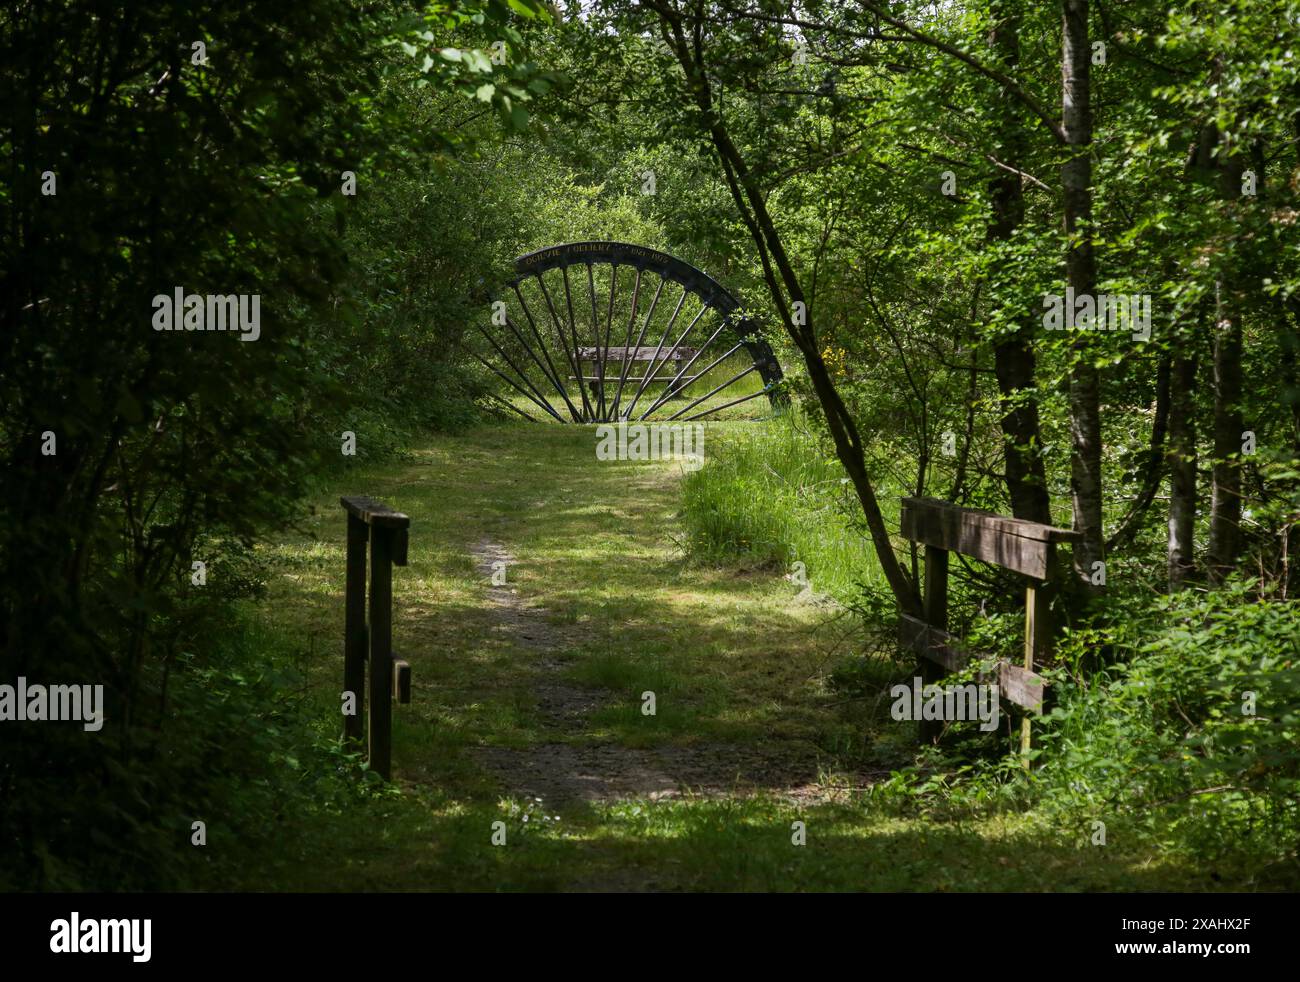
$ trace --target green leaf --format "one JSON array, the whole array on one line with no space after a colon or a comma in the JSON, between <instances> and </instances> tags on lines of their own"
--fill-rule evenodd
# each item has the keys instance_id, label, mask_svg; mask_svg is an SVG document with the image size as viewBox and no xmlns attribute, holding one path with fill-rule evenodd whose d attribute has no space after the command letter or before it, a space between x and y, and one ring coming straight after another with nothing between
<instances>
[{"instance_id":1,"label":"green leaf","mask_svg":"<svg viewBox=\"0 0 1300 982\"><path fill-rule=\"evenodd\" d=\"M474 49L467 49L462 52L464 62L471 71L482 74L491 74L493 67L490 58L481 51Z\"/></svg>"}]
</instances>

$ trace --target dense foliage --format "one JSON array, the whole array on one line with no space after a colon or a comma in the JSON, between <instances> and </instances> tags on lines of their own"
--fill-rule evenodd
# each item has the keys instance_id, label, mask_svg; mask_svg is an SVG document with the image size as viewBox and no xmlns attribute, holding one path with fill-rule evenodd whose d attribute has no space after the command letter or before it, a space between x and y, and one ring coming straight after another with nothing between
<instances>
[{"instance_id":1,"label":"dense foliage","mask_svg":"<svg viewBox=\"0 0 1300 982\"><path fill-rule=\"evenodd\" d=\"M1300 7L1295 0L1062 3L610 0L552 8L533 0L134 3L115 8L64 0L15 4L0 13L0 455L0 679L106 684L105 729L6 726L0 766L0 884L23 887L152 886L190 882L189 819L200 811L241 816L248 836L296 806L280 781L331 801L337 769L354 765L306 727L292 700L293 656L231 618L231 602L260 595L253 540L284 523L320 476L400 450L410 432L501 416L496 382L470 357L485 350L475 328L517 254L558 241L611 237L667 249L725 281L767 328L803 410L797 420L732 440L686 486L685 521L698 559L794 564L864 619L877 640L919 602L917 557L893 536L897 496L926 494L1081 531L1072 569L1058 572L1056 614L1067 631L1054 669L1072 684L1045 727L1041 772L1030 782L1002 764L999 740L970 740L897 781L914 791L984 760L972 797L1033 794L1046 809L1127 809L1148 833L1206 850L1264 836L1269 856L1294 853L1300 562ZM260 296L259 338L155 331L153 297L174 292ZM1019 602L1005 579L982 569L954 570L953 627L995 646L1015 643ZM1108 331L1051 330L1051 296L1134 296L1151 321ZM357 437L356 458L338 453L345 431Z\"/></svg>"},{"instance_id":2,"label":"dense foliage","mask_svg":"<svg viewBox=\"0 0 1300 982\"><path fill-rule=\"evenodd\" d=\"M499 69L484 58L428 57L433 33L511 19L505 4L409 11L401 5L315 0L273 10L253 3L137 4L99 11L78 3L26 3L0 13L0 51L3 55L3 301L0 307L0 500L0 644L6 681L105 685L104 729L93 737L72 724L6 728L0 771L0 837L5 874L21 885L133 885L175 881L169 858L188 842L189 815L219 786L257 793L241 762L268 765L258 720L274 714L275 694L222 710L262 668L250 646L210 644L232 598L257 590L245 553L254 535L278 524L351 427L364 454L384 445L383 420L401 420L395 406L418 404L435 418L453 404L442 392L392 395L412 354L388 311L428 260L414 249L399 280L371 275L364 262L392 262L348 241L347 213L355 207L371 237L386 234L385 209L410 205L403 167L416 158L422 169L468 142L445 103L466 89L514 129L526 124L524 85L541 80L525 60ZM174 292L260 297L258 335L158 332L152 298ZM449 308L423 343L444 342L459 313ZM423 364L428 388L440 385L449 353ZM395 193L380 206L366 200L391 177ZM345 195L349 173L365 193Z\"/></svg>"}]
</instances>

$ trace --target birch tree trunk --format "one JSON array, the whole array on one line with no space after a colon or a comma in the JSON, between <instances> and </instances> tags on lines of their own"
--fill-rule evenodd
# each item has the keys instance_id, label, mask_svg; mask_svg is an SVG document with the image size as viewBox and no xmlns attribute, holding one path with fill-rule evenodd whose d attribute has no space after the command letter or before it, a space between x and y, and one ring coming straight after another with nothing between
<instances>
[{"instance_id":1,"label":"birch tree trunk","mask_svg":"<svg viewBox=\"0 0 1300 982\"><path fill-rule=\"evenodd\" d=\"M1170 592L1183 588L1195 573L1194 534L1197 500L1195 400L1193 395L1196 383L1197 359L1193 356L1175 358L1171 371L1168 461L1170 492L1168 518L1167 571Z\"/></svg>"},{"instance_id":2,"label":"birch tree trunk","mask_svg":"<svg viewBox=\"0 0 1300 982\"><path fill-rule=\"evenodd\" d=\"M1242 434L1244 425L1241 411L1242 379L1242 341L1240 313L1231 281L1234 277L1229 273L1215 285L1215 322L1213 354L1214 384L1214 460L1212 476L1210 524L1207 552L1207 567L1212 582L1222 582L1235 567L1240 547ZM1218 168L1220 197L1228 203L1239 199L1244 167L1239 156L1228 156L1226 142L1221 141ZM1228 262L1231 270L1233 242L1227 242Z\"/></svg>"},{"instance_id":3,"label":"birch tree trunk","mask_svg":"<svg viewBox=\"0 0 1300 982\"><path fill-rule=\"evenodd\" d=\"M1000 424L1003 434L1007 488L1014 517L1050 525L1050 504L1041 447L1038 404L1024 394L1035 386L1036 364L1026 320L1017 331L994 347L995 371L1003 408ZM998 167L991 181L990 194L994 214L988 235L990 241L1008 240L1024 220L1023 190L1020 176ZM989 36L998 69L1013 76L1019 61L1020 18L1013 5L1001 1L993 6L994 23ZM1009 102L994 108L1000 112L998 150L1000 160L1012 167L1020 166L1024 142L1016 113Z\"/></svg>"},{"instance_id":4,"label":"birch tree trunk","mask_svg":"<svg viewBox=\"0 0 1300 982\"><path fill-rule=\"evenodd\" d=\"M1066 280L1075 297L1094 295L1096 279L1095 260L1091 239L1092 175L1090 152L1092 129L1088 0L1063 0L1063 107L1062 124L1066 144L1076 151L1061 168L1064 197L1064 229L1067 237ZM1075 360L1069 379L1070 426L1072 443L1071 484L1074 529L1084 534L1073 550L1076 575L1087 592L1092 586L1093 563L1104 560L1099 375L1088 356L1090 345L1086 332L1073 341Z\"/></svg>"}]
</instances>

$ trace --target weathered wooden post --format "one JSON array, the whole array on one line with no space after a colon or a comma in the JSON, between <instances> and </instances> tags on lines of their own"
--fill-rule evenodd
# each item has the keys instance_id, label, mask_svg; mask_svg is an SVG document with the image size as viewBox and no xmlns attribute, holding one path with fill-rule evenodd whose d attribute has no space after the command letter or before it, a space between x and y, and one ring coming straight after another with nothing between
<instances>
[{"instance_id":1,"label":"weathered wooden post","mask_svg":"<svg viewBox=\"0 0 1300 982\"><path fill-rule=\"evenodd\" d=\"M411 697L411 670L408 662L401 659L395 659L393 663L393 690L398 702L402 704L409 704Z\"/></svg>"},{"instance_id":2,"label":"weathered wooden post","mask_svg":"<svg viewBox=\"0 0 1300 982\"><path fill-rule=\"evenodd\" d=\"M946 633L948 626L948 607L947 598L949 554L948 550L927 544L924 549L925 559L925 573L923 603L923 617L928 626ZM923 686L938 682L944 674L943 668L931 658L918 653L918 667ZM920 735L923 742L934 742L942 731L942 721L922 719L920 723Z\"/></svg>"},{"instance_id":3,"label":"weathered wooden post","mask_svg":"<svg viewBox=\"0 0 1300 982\"><path fill-rule=\"evenodd\" d=\"M1046 664L1051 652L1051 627L1049 619L1048 588L1046 581L1030 579L1026 589L1025 635L1023 658L1023 668L1032 676L1035 664ZM1022 763L1025 768L1029 767L1029 754L1031 747L1031 718L1027 713L1021 719L1021 747ZM1053 567L1050 542L1048 548L1048 568ZM1039 700L1040 712L1042 695L1040 685Z\"/></svg>"},{"instance_id":4,"label":"weathered wooden post","mask_svg":"<svg viewBox=\"0 0 1300 982\"><path fill-rule=\"evenodd\" d=\"M365 705L365 664L368 646L366 622L366 592L367 550L369 530L365 522L349 510L347 520L344 670L343 690L353 696L353 715L344 715L344 738L350 744L360 745L363 737L362 716Z\"/></svg>"},{"instance_id":5,"label":"weathered wooden post","mask_svg":"<svg viewBox=\"0 0 1300 982\"><path fill-rule=\"evenodd\" d=\"M345 617L345 685L357 695L358 716L345 719L345 736L360 740L360 710L366 661L369 667L368 735L370 767L386 780L391 777L391 724L393 695L404 696L403 702L409 701L410 671L406 661L395 666L392 648L392 565L407 565L409 517L367 497L346 497L339 499L349 515L347 586ZM369 566L370 581L368 605L363 591L366 572L365 546L368 539L370 549Z\"/></svg>"},{"instance_id":6,"label":"weathered wooden post","mask_svg":"<svg viewBox=\"0 0 1300 982\"><path fill-rule=\"evenodd\" d=\"M391 624L392 529L375 526L371 534L370 605L370 653L369 761L371 767L387 781L391 772L392 660Z\"/></svg>"}]
</instances>

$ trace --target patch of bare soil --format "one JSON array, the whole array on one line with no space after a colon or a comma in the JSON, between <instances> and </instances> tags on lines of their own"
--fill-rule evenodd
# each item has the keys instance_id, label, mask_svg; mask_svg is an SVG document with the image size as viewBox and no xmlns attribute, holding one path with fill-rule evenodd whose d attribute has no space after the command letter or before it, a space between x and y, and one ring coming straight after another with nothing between
<instances>
[{"instance_id":1,"label":"patch of bare soil","mask_svg":"<svg viewBox=\"0 0 1300 982\"><path fill-rule=\"evenodd\" d=\"M474 751L478 762L499 779L504 789L517 796L541 798L550 807L634 797L662 800L685 796L714 797L769 790L801 802L825 800L845 792L820 783L815 747L793 745L761 747L716 743L634 749L613 743L591 745L558 741L522 749L483 747ZM577 640L570 631L547 622L545 609L526 604L512 586L489 586L488 597L495 630L515 646L532 654L533 690L547 727L563 738L580 733L585 717L606 702L601 691L569 683L562 676L564 661L558 656ZM501 562L507 571L515 560L502 545L485 539L471 550L479 570L488 583Z\"/></svg>"},{"instance_id":2,"label":"patch of bare soil","mask_svg":"<svg viewBox=\"0 0 1300 982\"><path fill-rule=\"evenodd\" d=\"M507 641L533 655L532 664L536 671L533 687L540 711L549 725L568 730L575 729L584 716L600 706L603 701L598 691L573 685L561 677L564 662L555 655L567 648L572 639L567 633L548 622L544 608L529 606L520 598L516 589L509 585L508 570L516 560L499 544L484 539L472 550L479 572L490 584L492 575L503 563L507 573L507 584L489 586L488 598L495 632L503 635Z\"/></svg>"},{"instance_id":3,"label":"patch of bare soil","mask_svg":"<svg viewBox=\"0 0 1300 982\"><path fill-rule=\"evenodd\" d=\"M719 797L771 792L804 804L829 800L852 790L822 784L815 757L794 758L785 750L763 749L717 743L632 749L615 744L589 746L555 743L525 749L481 748L477 759L520 796L542 798L548 805L578 802L592 803L630 797L666 800L684 797Z\"/></svg>"}]
</instances>

